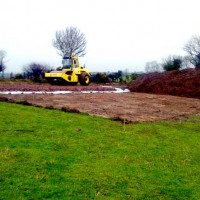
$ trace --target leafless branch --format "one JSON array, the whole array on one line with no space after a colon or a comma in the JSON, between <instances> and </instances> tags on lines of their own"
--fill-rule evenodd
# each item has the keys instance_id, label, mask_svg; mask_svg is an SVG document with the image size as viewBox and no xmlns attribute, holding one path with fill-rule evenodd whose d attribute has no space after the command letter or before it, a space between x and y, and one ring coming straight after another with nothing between
<instances>
[{"instance_id":1,"label":"leafless branch","mask_svg":"<svg viewBox=\"0 0 200 200\"><path fill-rule=\"evenodd\" d=\"M82 33L75 27L69 27L64 30L57 31L55 35L55 39L53 39L53 46L58 50L58 54L62 56L78 56L80 57L85 55L86 53L86 42L85 35Z\"/></svg>"},{"instance_id":2,"label":"leafless branch","mask_svg":"<svg viewBox=\"0 0 200 200\"><path fill-rule=\"evenodd\" d=\"M6 68L5 62L4 58L5 59L7 55L7 52L3 50L0 50L0 72L4 72Z\"/></svg>"},{"instance_id":3,"label":"leafless branch","mask_svg":"<svg viewBox=\"0 0 200 200\"><path fill-rule=\"evenodd\" d=\"M190 63L191 63L196 67L200 67L200 36L192 36L192 37L185 45L183 49L188 53L188 56L187 57Z\"/></svg>"}]
</instances>

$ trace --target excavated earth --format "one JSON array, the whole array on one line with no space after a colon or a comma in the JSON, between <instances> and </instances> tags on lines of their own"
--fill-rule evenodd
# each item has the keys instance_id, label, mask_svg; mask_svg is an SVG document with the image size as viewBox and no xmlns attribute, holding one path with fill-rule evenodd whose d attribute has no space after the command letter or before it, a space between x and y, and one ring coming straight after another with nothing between
<instances>
[{"instance_id":1,"label":"excavated earth","mask_svg":"<svg viewBox=\"0 0 200 200\"><path fill-rule=\"evenodd\" d=\"M65 86L67 87L59 86L39 85L17 84L0 84L0 100L27 105L31 105L43 107L50 109L59 109L65 112L86 113L93 115L101 116L115 120L125 121L127 123L164 120L181 120L189 115L194 114L200 115L200 99L180 97L167 95L160 95L141 93L130 92L128 93L81 93L76 91L112 91L116 89L110 87L90 86ZM69 90L74 92L67 94L55 94L45 93L41 94L33 93L27 94L23 93L17 94L1 93L4 91L42 91L40 90L46 91Z\"/></svg>"},{"instance_id":2,"label":"excavated earth","mask_svg":"<svg viewBox=\"0 0 200 200\"><path fill-rule=\"evenodd\" d=\"M153 73L145 74L141 76L136 80L131 82L128 86L129 90L133 92L151 93L158 94L165 94L179 96L187 97L198 98L200 99L200 69L184 69L184 70L158 73L159 72Z\"/></svg>"}]
</instances>

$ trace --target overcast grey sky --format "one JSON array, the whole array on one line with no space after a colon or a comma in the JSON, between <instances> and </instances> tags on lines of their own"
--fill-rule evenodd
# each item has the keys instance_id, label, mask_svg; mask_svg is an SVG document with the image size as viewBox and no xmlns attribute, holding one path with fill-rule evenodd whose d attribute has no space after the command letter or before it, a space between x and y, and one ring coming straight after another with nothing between
<instances>
[{"instance_id":1,"label":"overcast grey sky","mask_svg":"<svg viewBox=\"0 0 200 200\"><path fill-rule=\"evenodd\" d=\"M0 49L6 50L8 54L7 72L14 72L21 71L23 66L28 63L34 61L46 63L56 67L61 65L61 58L57 53L56 49L52 46L52 40L57 30L64 29L69 26L75 26L81 30L85 35L87 40L87 55L80 60L91 71L116 71L119 69L133 71L139 71L144 70L145 63L149 61L156 60L159 62L165 57L171 54L177 54L184 55L183 46L190 39L192 35L200 35L200 21L199 12L200 0L1 0L0 13L0 23L1 27L0 36Z\"/></svg>"}]
</instances>

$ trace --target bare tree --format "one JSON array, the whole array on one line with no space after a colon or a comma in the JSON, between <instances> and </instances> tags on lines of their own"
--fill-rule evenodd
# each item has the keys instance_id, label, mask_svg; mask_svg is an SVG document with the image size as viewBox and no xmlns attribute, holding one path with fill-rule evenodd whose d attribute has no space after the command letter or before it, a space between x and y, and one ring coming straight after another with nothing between
<instances>
[{"instance_id":1,"label":"bare tree","mask_svg":"<svg viewBox=\"0 0 200 200\"><path fill-rule=\"evenodd\" d=\"M55 37L55 39L53 39L53 46L58 50L58 54L62 56L62 57L67 56L71 57L72 56L78 56L80 57L85 55L86 53L86 39L84 34L80 32L80 30L75 27L68 27L64 30L61 30L56 32Z\"/></svg>"},{"instance_id":2,"label":"bare tree","mask_svg":"<svg viewBox=\"0 0 200 200\"><path fill-rule=\"evenodd\" d=\"M192 37L185 45L183 49L188 53L188 54L187 58L189 62L195 66L196 68L200 68L200 36L192 36Z\"/></svg>"},{"instance_id":3,"label":"bare tree","mask_svg":"<svg viewBox=\"0 0 200 200\"><path fill-rule=\"evenodd\" d=\"M6 67L5 63L5 59L7 55L7 52L3 50L0 50L0 72L2 72L2 76L4 71L5 71Z\"/></svg>"},{"instance_id":4,"label":"bare tree","mask_svg":"<svg viewBox=\"0 0 200 200\"><path fill-rule=\"evenodd\" d=\"M157 72L161 71L161 66L158 62L157 64L157 61L150 61L152 62L147 62L145 65L145 71L148 73L153 72Z\"/></svg>"},{"instance_id":5,"label":"bare tree","mask_svg":"<svg viewBox=\"0 0 200 200\"><path fill-rule=\"evenodd\" d=\"M50 67L47 65L42 64L33 62L28 64L23 68L23 71L29 74L31 78L32 76L34 81L39 81L44 78L44 73L48 71L51 71L51 67Z\"/></svg>"},{"instance_id":6,"label":"bare tree","mask_svg":"<svg viewBox=\"0 0 200 200\"><path fill-rule=\"evenodd\" d=\"M181 69L185 69L193 67L193 65L192 63L191 65L190 58L187 54L187 56L182 57L182 65Z\"/></svg>"}]
</instances>

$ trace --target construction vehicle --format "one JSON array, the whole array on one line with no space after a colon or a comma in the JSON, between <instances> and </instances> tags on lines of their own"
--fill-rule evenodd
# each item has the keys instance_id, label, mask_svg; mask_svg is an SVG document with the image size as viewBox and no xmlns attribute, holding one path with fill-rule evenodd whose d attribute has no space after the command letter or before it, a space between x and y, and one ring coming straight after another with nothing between
<instances>
[{"instance_id":1,"label":"construction vehicle","mask_svg":"<svg viewBox=\"0 0 200 200\"><path fill-rule=\"evenodd\" d=\"M90 78L91 74L90 73L86 68L81 66L79 60L79 58L75 56L70 57L64 56L62 62L63 66L56 69L56 71L52 71L48 73L45 73L45 78L50 84L57 85L65 85L70 84L75 85L79 83L82 85L89 85L90 83Z\"/></svg>"}]
</instances>

